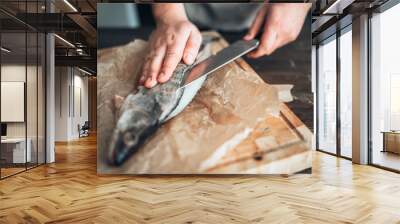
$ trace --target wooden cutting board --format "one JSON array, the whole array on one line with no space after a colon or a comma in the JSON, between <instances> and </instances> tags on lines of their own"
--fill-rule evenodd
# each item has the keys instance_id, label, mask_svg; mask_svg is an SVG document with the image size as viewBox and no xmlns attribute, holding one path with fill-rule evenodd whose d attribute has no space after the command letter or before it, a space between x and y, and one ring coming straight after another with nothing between
<instances>
[{"instance_id":1,"label":"wooden cutting board","mask_svg":"<svg viewBox=\"0 0 400 224\"><path fill-rule=\"evenodd\" d=\"M311 143L312 139L312 133L308 128L285 103L280 102L279 109L279 117L270 115L265 119L257 124L257 126L251 134L232 150L217 161L214 166L203 171L207 173L225 173L223 172L233 173L237 172L242 173L246 173L291 174L304 171L308 172L311 171L312 159ZM253 73L255 76L259 76L244 59L240 58L234 62L238 66L249 73ZM217 45L222 48L228 46L227 42L222 37Z\"/></svg>"},{"instance_id":2,"label":"wooden cutting board","mask_svg":"<svg viewBox=\"0 0 400 224\"><path fill-rule=\"evenodd\" d=\"M98 174L197 174L201 173L212 174L290 174L300 172L305 170L310 171L312 159L311 142L311 132L286 105L278 100L278 89L264 82L257 74L243 59L239 59L227 65L208 78L202 88L188 107L180 114L163 125L159 129L136 154L121 167L113 167L104 162L104 158L115 120L112 115L112 109L107 105L114 94L126 95L135 89L134 80L137 80L146 46L143 42L133 42L124 46L98 51L98 114L99 118L98 129ZM216 32L209 32L205 35L219 37L218 41L214 42L212 48L216 52L227 46L227 42Z\"/></svg>"}]
</instances>

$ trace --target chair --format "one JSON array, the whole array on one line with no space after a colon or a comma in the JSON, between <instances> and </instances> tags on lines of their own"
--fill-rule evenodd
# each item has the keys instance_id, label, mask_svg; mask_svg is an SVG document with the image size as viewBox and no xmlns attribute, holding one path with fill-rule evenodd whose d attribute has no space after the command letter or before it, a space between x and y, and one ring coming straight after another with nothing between
<instances>
[{"instance_id":1,"label":"chair","mask_svg":"<svg viewBox=\"0 0 400 224\"><path fill-rule=\"evenodd\" d=\"M85 121L85 123L80 127L79 123L78 126L79 138L84 137L90 136L89 135L90 124L89 121Z\"/></svg>"}]
</instances>

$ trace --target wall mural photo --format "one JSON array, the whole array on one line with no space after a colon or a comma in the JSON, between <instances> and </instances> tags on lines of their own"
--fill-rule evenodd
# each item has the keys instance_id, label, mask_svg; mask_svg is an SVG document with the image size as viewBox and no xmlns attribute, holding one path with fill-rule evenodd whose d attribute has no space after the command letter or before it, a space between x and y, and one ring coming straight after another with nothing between
<instances>
[{"instance_id":1,"label":"wall mural photo","mask_svg":"<svg viewBox=\"0 0 400 224\"><path fill-rule=\"evenodd\" d=\"M311 25L310 4L296 3L226 3L220 4L204 3L144 4L125 3L117 4L103 3L98 5L98 112L98 174L290 174L311 172L312 153L311 149L313 110L313 95L311 89ZM290 21L290 26L283 26Z\"/></svg>"}]
</instances>

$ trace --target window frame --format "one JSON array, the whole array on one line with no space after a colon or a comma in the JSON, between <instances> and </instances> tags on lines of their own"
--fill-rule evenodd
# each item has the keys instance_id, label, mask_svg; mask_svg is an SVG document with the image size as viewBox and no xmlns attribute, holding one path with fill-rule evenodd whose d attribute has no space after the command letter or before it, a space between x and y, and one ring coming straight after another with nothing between
<instances>
[{"instance_id":1,"label":"window frame","mask_svg":"<svg viewBox=\"0 0 400 224\"><path fill-rule=\"evenodd\" d=\"M316 103L315 101L316 107L316 132L315 130L316 150L321 152L349 160L350 160L351 162L352 158L342 155L341 151L341 130L340 105L341 101L340 92L341 71L340 62L341 59L340 54L340 37L348 32L352 32L352 23L350 23L339 29L334 33L324 39L317 42L316 47ZM325 150L320 148L319 137L319 106L320 102L319 95L319 84L320 80L319 67L319 52L318 50L321 44L325 44L331 41L336 41L336 102L336 152L334 153Z\"/></svg>"}]
</instances>

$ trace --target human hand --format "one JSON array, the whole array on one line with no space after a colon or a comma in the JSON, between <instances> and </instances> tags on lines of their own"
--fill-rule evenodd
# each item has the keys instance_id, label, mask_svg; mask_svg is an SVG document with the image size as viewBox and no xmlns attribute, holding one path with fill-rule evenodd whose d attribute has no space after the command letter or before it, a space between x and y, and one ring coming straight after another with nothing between
<instances>
[{"instance_id":1,"label":"human hand","mask_svg":"<svg viewBox=\"0 0 400 224\"><path fill-rule=\"evenodd\" d=\"M191 64L194 62L199 50L202 41L202 37L199 30L189 21L186 19L173 19L165 20L159 21L156 28L150 36L149 45L149 51L146 57L142 70L142 74L139 83L148 88L152 88L158 83L163 83L169 80L171 77L175 68L182 59L185 64Z\"/></svg>"},{"instance_id":2,"label":"human hand","mask_svg":"<svg viewBox=\"0 0 400 224\"><path fill-rule=\"evenodd\" d=\"M251 40L255 38L262 27L263 27L263 32L260 39L260 44L258 48L247 55L251 58L257 58L266 55L270 55L277 49L297 39L304 23L305 18L310 8L310 4L302 3L273 3L271 4L266 4L259 10L255 19L247 34L242 38L245 40Z\"/></svg>"}]
</instances>

